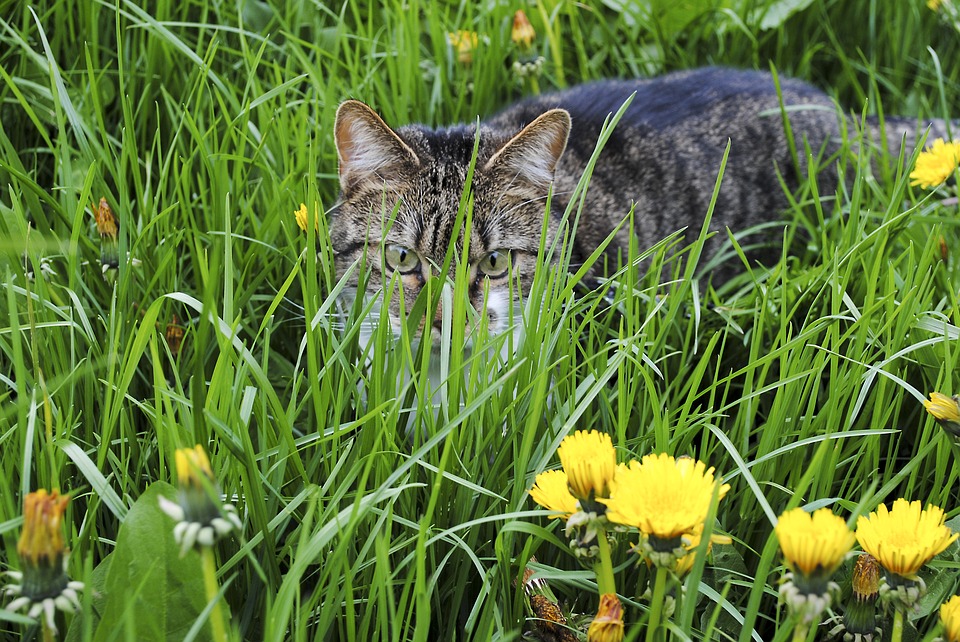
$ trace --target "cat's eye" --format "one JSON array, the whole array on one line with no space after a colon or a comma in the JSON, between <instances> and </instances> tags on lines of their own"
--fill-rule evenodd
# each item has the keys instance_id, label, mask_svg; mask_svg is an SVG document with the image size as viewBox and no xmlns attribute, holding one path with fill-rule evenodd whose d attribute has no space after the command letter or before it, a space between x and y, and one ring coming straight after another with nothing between
<instances>
[{"instance_id":1,"label":"cat's eye","mask_svg":"<svg viewBox=\"0 0 960 642\"><path fill-rule=\"evenodd\" d=\"M385 248L384 257L388 268L392 271L396 271L402 274L406 274L414 271L420 267L420 257L413 251L405 247L397 245L390 245Z\"/></svg>"},{"instance_id":2,"label":"cat's eye","mask_svg":"<svg viewBox=\"0 0 960 642\"><path fill-rule=\"evenodd\" d=\"M489 278L494 279L505 277L508 273L510 268L510 251L492 251L485 256L477 265L479 272Z\"/></svg>"}]
</instances>

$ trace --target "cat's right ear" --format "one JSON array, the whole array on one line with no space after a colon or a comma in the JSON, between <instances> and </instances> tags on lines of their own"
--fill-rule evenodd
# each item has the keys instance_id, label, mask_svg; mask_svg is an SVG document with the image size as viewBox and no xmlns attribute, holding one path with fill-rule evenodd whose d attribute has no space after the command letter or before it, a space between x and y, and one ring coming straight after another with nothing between
<instances>
[{"instance_id":1,"label":"cat's right ear","mask_svg":"<svg viewBox=\"0 0 960 642\"><path fill-rule=\"evenodd\" d=\"M419 167L420 161L414 152L370 107L356 100L349 100L342 103L337 110L335 125L335 140L338 156L341 189L346 190L362 182L372 180L379 184L388 186L393 183L403 181L405 176Z\"/></svg>"}]
</instances>

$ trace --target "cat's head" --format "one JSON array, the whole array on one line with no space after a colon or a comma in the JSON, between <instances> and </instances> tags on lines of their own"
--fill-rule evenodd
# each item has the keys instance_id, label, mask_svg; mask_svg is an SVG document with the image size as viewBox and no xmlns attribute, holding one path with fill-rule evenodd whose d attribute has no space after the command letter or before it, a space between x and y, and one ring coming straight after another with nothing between
<instances>
[{"instance_id":1,"label":"cat's head","mask_svg":"<svg viewBox=\"0 0 960 642\"><path fill-rule=\"evenodd\" d=\"M336 114L335 137L338 154L341 195L332 213L331 235L338 278L359 258L366 257L367 298L378 295L396 274L402 289L404 309L409 311L429 278L438 275L450 247L454 243L454 261L467 263L469 301L476 311L487 315L489 331L496 334L507 329L513 308L531 284L544 225L545 204L558 160L565 148L571 125L569 113L559 109L549 110L518 132L499 132L480 126L478 155L469 194L473 204L469 244L461 231L454 237L453 232L475 144L476 127L464 126L435 130L413 125L392 130L374 111L362 103L351 100L341 104ZM400 296L390 298L390 318L396 329L400 322ZM546 229L548 246L556 232L557 222L548 219ZM357 271L347 284L350 295L357 295ZM441 318L439 309L433 323L436 333Z\"/></svg>"}]
</instances>

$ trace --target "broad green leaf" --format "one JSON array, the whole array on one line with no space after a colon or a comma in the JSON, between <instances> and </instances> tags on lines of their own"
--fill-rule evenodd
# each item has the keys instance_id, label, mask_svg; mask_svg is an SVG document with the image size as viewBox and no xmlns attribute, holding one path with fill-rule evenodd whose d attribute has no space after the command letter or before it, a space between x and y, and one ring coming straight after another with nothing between
<instances>
[{"instance_id":1,"label":"broad green leaf","mask_svg":"<svg viewBox=\"0 0 960 642\"><path fill-rule=\"evenodd\" d=\"M124 638L127 634L141 642L175 640L182 640L206 604L199 555L191 550L182 559L172 534L174 521L159 508L158 499L161 495L173 500L176 494L175 488L164 482L154 482L131 508L120 529L116 547L103 589L104 603L101 620L93 638L98 642Z\"/></svg>"}]
</instances>

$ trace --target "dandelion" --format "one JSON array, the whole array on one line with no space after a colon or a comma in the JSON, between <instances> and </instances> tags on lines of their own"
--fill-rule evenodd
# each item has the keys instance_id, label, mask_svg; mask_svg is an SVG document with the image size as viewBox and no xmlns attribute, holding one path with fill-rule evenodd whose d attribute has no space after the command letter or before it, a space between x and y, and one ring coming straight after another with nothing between
<instances>
[{"instance_id":1,"label":"dandelion","mask_svg":"<svg viewBox=\"0 0 960 642\"><path fill-rule=\"evenodd\" d=\"M886 572L880 583L880 599L895 609L895 614L891 638L895 642L902 638L904 612L916 608L927 587L916 573L935 556L942 552L959 536L944 524L944 511L938 507L930 505L922 511L920 501L908 502L905 498L895 500L889 512L885 505L880 505L875 512L858 518L856 537L864 551L875 557Z\"/></svg>"},{"instance_id":2,"label":"dandelion","mask_svg":"<svg viewBox=\"0 0 960 642\"><path fill-rule=\"evenodd\" d=\"M828 639L835 639L843 632L843 639L855 642L872 642L874 636L879 636L881 631L877 624L875 604L878 598L881 575L881 567L875 558L863 552L857 559L851 577L851 600L846 606L842 619L835 616L831 620L838 623L828 634Z\"/></svg>"},{"instance_id":3,"label":"dandelion","mask_svg":"<svg viewBox=\"0 0 960 642\"><path fill-rule=\"evenodd\" d=\"M118 228L115 216L108 202L105 197L101 197L98 206L91 206L94 211L95 224L101 240L101 255L100 259L103 273L106 274L108 270L117 269L119 265L118 254Z\"/></svg>"},{"instance_id":4,"label":"dandelion","mask_svg":"<svg viewBox=\"0 0 960 642\"><path fill-rule=\"evenodd\" d=\"M536 33L528 18L523 10L517 10L514 14L511 33L511 39L513 43L519 47L521 51L526 51L530 49L536 37Z\"/></svg>"},{"instance_id":5,"label":"dandelion","mask_svg":"<svg viewBox=\"0 0 960 642\"><path fill-rule=\"evenodd\" d=\"M303 232L307 232L308 221L309 215L307 207L304 203L301 203L299 208L294 213L295 219L298 226ZM319 231L319 217L315 215L314 220L315 229Z\"/></svg>"},{"instance_id":6,"label":"dandelion","mask_svg":"<svg viewBox=\"0 0 960 642\"><path fill-rule=\"evenodd\" d=\"M234 506L220 502L218 489L206 454L200 445L179 449L174 453L178 480L178 502L172 502L160 495L159 500L161 509L177 522L173 532L174 538L181 548L181 557L192 548L197 547L200 552L206 599L214 604L210 617L213 639L219 642L227 642L226 622L218 600L218 585L216 577L216 565L212 549L213 544L220 538L234 530L240 530L242 526Z\"/></svg>"},{"instance_id":7,"label":"dandelion","mask_svg":"<svg viewBox=\"0 0 960 642\"><path fill-rule=\"evenodd\" d=\"M590 431L578 431L564 438L557 451L568 480L572 494L578 499L590 501L609 496L609 489L617 468L615 451L609 435L592 430Z\"/></svg>"},{"instance_id":8,"label":"dandelion","mask_svg":"<svg viewBox=\"0 0 960 642\"><path fill-rule=\"evenodd\" d=\"M828 508L821 508L811 514L801 508L795 508L781 515L775 528L786 563L791 570L807 578L831 576L855 542L855 535L846 525L843 519L836 515Z\"/></svg>"},{"instance_id":9,"label":"dandelion","mask_svg":"<svg viewBox=\"0 0 960 642\"><path fill-rule=\"evenodd\" d=\"M44 488L27 495L24 501L24 526L16 548L23 568L20 572L7 572L8 577L20 584L10 584L3 589L3 593L15 597L4 609L13 612L24 609L29 617L36 618L43 614L42 626L49 632L56 633L55 616L57 610L73 613L79 608L78 592L84 589L83 583L70 580L66 574L67 552L64 546L61 521L70 497L60 495L56 490L49 494Z\"/></svg>"},{"instance_id":10,"label":"dandelion","mask_svg":"<svg viewBox=\"0 0 960 642\"><path fill-rule=\"evenodd\" d=\"M676 562L676 567L672 570L680 578L691 570L696 560L696 551L700 544L704 527L702 523L691 532L681 536L681 540L687 553ZM721 544L728 545L732 543L732 539L728 536L712 534L707 545L708 556L714 544Z\"/></svg>"},{"instance_id":11,"label":"dandelion","mask_svg":"<svg viewBox=\"0 0 960 642\"><path fill-rule=\"evenodd\" d=\"M543 639L550 639L559 642L576 642L576 637L568 626L566 617L560 607L556 597L546 580L541 577L534 577L535 571L527 566L524 570L522 585L534 626ZM535 558L531 558L530 562L536 562Z\"/></svg>"},{"instance_id":12,"label":"dandelion","mask_svg":"<svg viewBox=\"0 0 960 642\"><path fill-rule=\"evenodd\" d=\"M620 642L624 636L624 625L622 617L622 605L615 593L608 593L601 596L598 612L589 627L587 635L588 642Z\"/></svg>"},{"instance_id":13,"label":"dandelion","mask_svg":"<svg viewBox=\"0 0 960 642\"><path fill-rule=\"evenodd\" d=\"M960 397L956 396L952 397L936 392L930 393L930 400L924 400L923 403L928 413L949 433L954 436L960 437Z\"/></svg>"},{"instance_id":14,"label":"dandelion","mask_svg":"<svg viewBox=\"0 0 960 642\"><path fill-rule=\"evenodd\" d=\"M176 357L179 353L182 343L184 335L184 328L179 324L179 320L177 315L173 314L170 323L166 326L165 333L165 339L172 355Z\"/></svg>"},{"instance_id":15,"label":"dandelion","mask_svg":"<svg viewBox=\"0 0 960 642\"><path fill-rule=\"evenodd\" d=\"M804 636L807 629L831 604L832 594L839 592L839 586L830 579L855 541L855 537L842 518L833 514L829 508L822 508L811 514L800 507L784 512L779 518L775 530L786 565L790 570L784 577L779 591L790 613L800 618L798 628Z\"/></svg>"},{"instance_id":16,"label":"dandelion","mask_svg":"<svg viewBox=\"0 0 960 642\"><path fill-rule=\"evenodd\" d=\"M943 627L943 632L946 637L947 642L960 642L960 596L955 595L940 606L940 621Z\"/></svg>"},{"instance_id":17,"label":"dandelion","mask_svg":"<svg viewBox=\"0 0 960 642\"><path fill-rule=\"evenodd\" d=\"M909 502L901 497L895 501L889 511L883 503L868 516L858 517L856 537L863 549L877 559L886 572L908 579L916 579L917 572L934 557L944 550L959 536L944 524L944 510L931 504L922 510L920 501Z\"/></svg>"},{"instance_id":18,"label":"dandelion","mask_svg":"<svg viewBox=\"0 0 960 642\"><path fill-rule=\"evenodd\" d=\"M610 498L598 500L607 505L607 516L610 521L636 527L649 539L652 552L670 552L681 558L685 553L681 540L682 536L702 526L709 509L715 486L714 467L708 469L704 463L685 457L677 459L666 454L644 456L641 462L631 461L629 466L622 467L614 480ZM720 486L718 495L721 499L729 489L728 484Z\"/></svg>"},{"instance_id":19,"label":"dandelion","mask_svg":"<svg viewBox=\"0 0 960 642\"><path fill-rule=\"evenodd\" d=\"M473 53L479 43L479 37L476 32L463 30L448 33L448 43L450 44L457 56L458 62L465 65L471 64L473 60Z\"/></svg>"},{"instance_id":20,"label":"dandelion","mask_svg":"<svg viewBox=\"0 0 960 642\"><path fill-rule=\"evenodd\" d=\"M234 505L221 503L208 459L201 446L179 449L175 454L179 490L177 503L160 496L161 510L178 522L174 529L175 540L181 547L181 556L195 546L209 549L219 538L242 527Z\"/></svg>"},{"instance_id":21,"label":"dandelion","mask_svg":"<svg viewBox=\"0 0 960 642\"><path fill-rule=\"evenodd\" d=\"M960 161L960 142L946 142L941 138L937 138L929 148L919 154L914 169L910 174L911 186L919 186L923 189L939 185L948 179L957 168Z\"/></svg>"},{"instance_id":22,"label":"dandelion","mask_svg":"<svg viewBox=\"0 0 960 642\"><path fill-rule=\"evenodd\" d=\"M926 5L928 9L935 12L939 10L942 0L927 0Z\"/></svg>"},{"instance_id":23,"label":"dandelion","mask_svg":"<svg viewBox=\"0 0 960 642\"><path fill-rule=\"evenodd\" d=\"M530 491L531 498L545 508L552 511L551 518L561 518L565 520L580 509L577 500L570 492L566 472L558 470L541 472L536 478L535 484Z\"/></svg>"}]
</instances>

